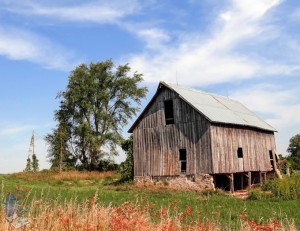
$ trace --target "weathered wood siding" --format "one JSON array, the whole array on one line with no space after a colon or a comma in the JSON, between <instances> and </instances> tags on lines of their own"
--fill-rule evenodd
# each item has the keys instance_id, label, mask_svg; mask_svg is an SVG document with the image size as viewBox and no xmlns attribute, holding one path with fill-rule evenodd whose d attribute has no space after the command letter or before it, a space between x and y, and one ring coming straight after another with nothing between
<instances>
[{"instance_id":1,"label":"weathered wood siding","mask_svg":"<svg viewBox=\"0 0 300 231\"><path fill-rule=\"evenodd\" d=\"M136 126L133 131L134 149L134 172L135 176L165 176L180 175L179 149L186 149L187 157L187 169L186 174L206 173L212 171L212 167L209 122L189 105L180 98L178 94L162 86L160 92L145 112ZM164 100L173 99L174 116L175 124L166 125L164 111Z\"/></svg>"},{"instance_id":2,"label":"weathered wood siding","mask_svg":"<svg viewBox=\"0 0 300 231\"><path fill-rule=\"evenodd\" d=\"M269 149L274 153L276 152L274 133L260 130L243 127L220 125L213 125L212 123L211 128L212 151L213 171L212 173L233 173L237 172L260 171L270 171L270 164ZM243 158L238 158L237 154L237 150L240 146L243 151Z\"/></svg>"}]
</instances>

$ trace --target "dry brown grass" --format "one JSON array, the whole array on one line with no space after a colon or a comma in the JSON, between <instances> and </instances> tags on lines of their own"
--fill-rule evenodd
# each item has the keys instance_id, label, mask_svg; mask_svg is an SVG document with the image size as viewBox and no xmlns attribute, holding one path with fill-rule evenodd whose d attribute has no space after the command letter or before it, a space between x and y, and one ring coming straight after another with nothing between
<instances>
[{"instance_id":1,"label":"dry brown grass","mask_svg":"<svg viewBox=\"0 0 300 231\"><path fill-rule=\"evenodd\" d=\"M39 181L64 180L80 180L99 179L103 179L107 177L118 177L116 173L117 172L110 171L106 172L88 171L78 172L80 171L68 171L58 172L46 171L43 171L39 172L35 172L37 173L29 172L23 172L11 174L11 177L16 177L14 178L20 179L31 182Z\"/></svg>"},{"instance_id":2,"label":"dry brown grass","mask_svg":"<svg viewBox=\"0 0 300 231\"><path fill-rule=\"evenodd\" d=\"M170 215L168 210L162 208L154 212L147 207L143 207L140 203L125 203L115 208L111 206L103 206L96 203L97 194L82 203L79 203L74 200L61 204L57 202L51 203L40 200L33 200L28 207L28 216L30 223L21 229L17 230L28 231L48 231L53 230L58 231L62 230L67 231L123 231L133 231L137 230L142 231L158 230L165 231L180 231L184 230L195 231L206 231L223 230L217 219L213 221L205 221L197 219L192 219L194 221L186 222L193 209L189 205L184 212L176 214ZM240 214L240 230L251 231L249 230L279 231L288 230L292 231L297 230L291 221L289 227L283 228L282 222L276 220L272 220L262 224L249 219L246 214ZM4 211L1 211L0 218L0 231L17 231L5 218ZM230 227L226 227L226 230L230 230Z\"/></svg>"},{"instance_id":3,"label":"dry brown grass","mask_svg":"<svg viewBox=\"0 0 300 231\"><path fill-rule=\"evenodd\" d=\"M111 171L103 172L93 171L89 172L87 171L83 172L73 171L65 171L67 172L63 172L53 175L53 178L57 180L71 180L75 179L77 180L96 179L102 179L108 177L112 177L116 175L116 173Z\"/></svg>"}]
</instances>

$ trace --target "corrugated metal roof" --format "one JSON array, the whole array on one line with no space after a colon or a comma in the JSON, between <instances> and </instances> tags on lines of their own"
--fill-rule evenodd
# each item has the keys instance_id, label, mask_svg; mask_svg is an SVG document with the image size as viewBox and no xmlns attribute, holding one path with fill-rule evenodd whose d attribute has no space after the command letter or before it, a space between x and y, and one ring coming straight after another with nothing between
<instances>
[{"instance_id":1,"label":"corrugated metal roof","mask_svg":"<svg viewBox=\"0 0 300 231\"><path fill-rule=\"evenodd\" d=\"M198 90L164 82L159 83L173 90L179 94L181 98L192 106L201 113L209 120L212 122L218 123L233 124L237 125L248 126L270 131L276 131L276 129L271 126L239 102L225 97L213 94Z\"/></svg>"}]
</instances>

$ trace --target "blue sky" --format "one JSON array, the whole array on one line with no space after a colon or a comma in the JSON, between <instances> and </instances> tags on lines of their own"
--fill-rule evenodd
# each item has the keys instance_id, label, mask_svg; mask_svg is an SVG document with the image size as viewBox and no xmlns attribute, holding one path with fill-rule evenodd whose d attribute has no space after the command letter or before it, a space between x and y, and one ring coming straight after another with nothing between
<instances>
[{"instance_id":1,"label":"blue sky","mask_svg":"<svg viewBox=\"0 0 300 231\"><path fill-rule=\"evenodd\" d=\"M285 155L290 137L300 132L300 29L300 2L295 0L286 1L276 0L167 0L163 1L155 0L142 1L136 0L109 1L49 0L42 1L26 0L1 0L0 5L0 60L1 74L0 95L0 173L22 171L25 167L32 130L36 131L36 152L40 162L40 168L48 168L46 148L43 138L55 125L53 112L58 106L57 93L65 89L70 71L78 64L102 61L111 58L117 64L129 63L133 70L144 74L145 83L149 88L149 93L142 106L151 98L160 80L181 84L222 95L239 100L278 130L276 136L277 152ZM122 154L117 161L125 159ZM126 135L127 128L123 128Z\"/></svg>"}]
</instances>

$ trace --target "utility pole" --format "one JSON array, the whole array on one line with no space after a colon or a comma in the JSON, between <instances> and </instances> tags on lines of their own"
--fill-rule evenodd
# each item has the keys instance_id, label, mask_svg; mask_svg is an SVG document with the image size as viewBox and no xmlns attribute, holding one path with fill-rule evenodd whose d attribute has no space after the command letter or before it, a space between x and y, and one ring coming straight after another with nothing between
<instances>
[{"instance_id":1,"label":"utility pole","mask_svg":"<svg viewBox=\"0 0 300 231\"><path fill-rule=\"evenodd\" d=\"M34 130L33 129L32 136L30 142L29 150L28 151L28 155L26 167L24 171L29 172L33 170L33 165L32 167L33 162L32 162L31 158L36 157L35 154L35 146L34 142L35 142L34 134Z\"/></svg>"}]
</instances>

